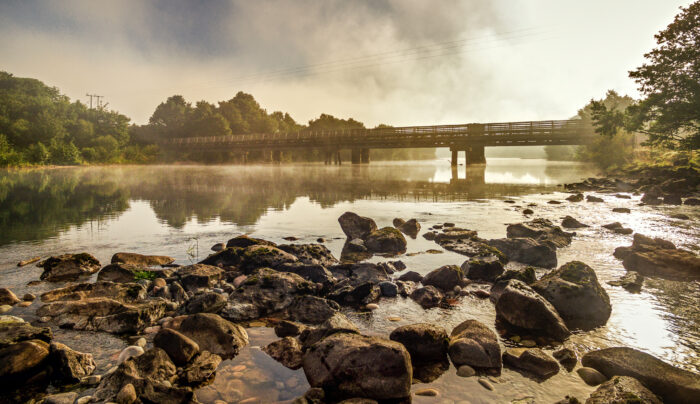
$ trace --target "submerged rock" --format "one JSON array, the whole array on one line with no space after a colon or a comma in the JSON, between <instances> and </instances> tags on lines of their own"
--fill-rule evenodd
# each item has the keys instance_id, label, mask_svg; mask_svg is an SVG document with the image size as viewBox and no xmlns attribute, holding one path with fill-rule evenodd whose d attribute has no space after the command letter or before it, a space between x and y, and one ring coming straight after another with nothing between
<instances>
[{"instance_id":1,"label":"submerged rock","mask_svg":"<svg viewBox=\"0 0 700 404\"><path fill-rule=\"evenodd\" d=\"M143 255L135 253L123 252L118 252L112 256L111 261L112 264L120 263L138 266L158 266L167 265L173 263L175 259L167 256L147 255Z\"/></svg>"},{"instance_id":2,"label":"submerged rock","mask_svg":"<svg viewBox=\"0 0 700 404\"><path fill-rule=\"evenodd\" d=\"M375 230L368 234L364 240L365 245L369 252L391 254L398 254L406 251L406 240L399 230L389 227L385 227L381 229Z\"/></svg>"},{"instance_id":3,"label":"submerged rock","mask_svg":"<svg viewBox=\"0 0 700 404\"><path fill-rule=\"evenodd\" d=\"M75 280L81 277L93 274L101 268L100 262L93 256L87 253L81 253L77 254L66 254L57 256L53 256L44 261L42 264L44 271L39 278L47 281L60 281Z\"/></svg>"},{"instance_id":4,"label":"submerged rock","mask_svg":"<svg viewBox=\"0 0 700 404\"><path fill-rule=\"evenodd\" d=\"M442 300L444 296L440 290L433 286L425 286L415 290L410 294L410 298L415 301L425 309L427 309L438 306Z\"/></svg>"},{"instance_id":5,"label":"submerged rock","mask_svg":"<svg viewBox=\"0 0 700 404\"><path fill-rule=\"evenodd\" d=\"M413 364L439 362L445 360L447 354L448 342L448 337L445 329L437 325L426 323L418 323L395 328L388 337L392 340L400 343L408 350Z\"/></svg>"},{"instance_id":6,"label":"submerged rock","mask_svg":"<svg viewBox=\"0 0 700 404\"><path fill-rule=\"evenodd\" d=\"M506 230L507 238L531 238L538 241L551 243L556 248L564 247L569 245L575 233L564 232L559 226L555 226L549 219L539 218L527 222L509 225Z\"/></svg>"},{"instance_id":7,"label":"submerged rock","mask_svg":"<svg viewBox=\"0 0 700 404\"><path fill-rule=\"evenodd\" d=\"M354 239L358 238L363 239L378 228L377 227L376 223L370 218L360 216L352 212L346 212L338 218L342 231L344 232L348 239Z\"/></svg>"},{"instance_id":8,"label":"submerged rock","mask_svg":"<svg viewBox=\"0 0 700 404\"><path fill-rule=\"evenodd\" d=\"M641 291L644 281L644 277L635 271L629 271L623 276L619 280L613 281L609 281L608 284L614 286L620 286L632 293L637 293Z\"/></svg>"},{"instance_id":9,"label":"submerged rock","mask_svg":"<svg viewBox=\"0 0 700 404\"><path fill-rule=\"evenodd\" d=\"M449 355L452 362L458 368L463 365L468 365L474 368L481 369L494 368L500 370L502 365L500 348L497 335L493 331L483 324L476 320L467 320L459 325L451 332L449 346Z\"/></svg>"},{"instance_id":10,"label":"submerged rock","mask_svg":"<svg viewBox=\"0 0 700 404\"><path fill-rule=\"evenodd\" d=\"M423 277L422 281L423 285L436 287L444 291L449 291L453 290L455 286L459 286L464 276L461 268L455 265L445 265L430 272Z\"/></svg>"},{"instance_id":11,"label":"submerged rock","mask_svg":"<svg viewBox=\"0 0 700 404\"><path fill-rule=\"evenodd\" d=\"M503 362L512 367L524 371L542 379L546 379L553 376L558 373L560 368L558 362L540 349L536 348L508 348L503 355Z\"/></svg>"},{"instance_id":12,"label":"submerged rock","mask_svg":"<svg viewBox=\"0 0 700 404\"><path fill-rule=\"evenodd\" d=\"M201 313L192 315L176 317L170 321L163 324L163 328L170 328L175 330L196 342L202 351L208 351L227 359L233 358L237 355L241 348L248 344L248 336L244 328L228 321L215 314L209 313Z\"/></svg>"},{"instance_id":13,"label":"submerged rock","mask_svg":"<svg viewBox=\"0 0 700 404\"><path fill-rule=\"evenodd\" d=\"M286 337L273 342L262 348L263 351L286 367L292 369L297 369L301 368L304 354L303 354L301 345L297 339L290 337Z\"/></svg>"},{"instance_id":14,"label":"submerged rock","mask_svg":"<svg viewBox=\"0 0 700 404\"><path fill-rule=\"evenodd\" d=\"M585 403L589 404L662 404L661 400L641 383L637 380L631 377L623 376L616 376L600 385L597 390L592 393Z\"/></svg>"},{"instance_id":15,"label":"submerged rock","mask_svg":"<svg viewBox=\"0 0 700 404\"><path fill-rule=\"evenodd\" d=\"M509 260L545 268L554 268L557 264L557 259L555 247L548 243L543 243L531 238L503 238L501 239L493 239L488 241L489 245L494 247L503 252Z\"/></svg>"},{"instance_id":16,"label":"submerged rock","mask_svg":"<svg viewBox=\"0 0 700 404\"><path fill-rule=\"evenodd\" d=\"M635 233L632 246L628 247L620 247L615 250L615 256L623 260L623 266L629 271L635 271L646 276L657 276L672 279L700 279L700 258L692 252L677 248L670 242L658 238L654 239Z\"/></svg>"}]
</instances>

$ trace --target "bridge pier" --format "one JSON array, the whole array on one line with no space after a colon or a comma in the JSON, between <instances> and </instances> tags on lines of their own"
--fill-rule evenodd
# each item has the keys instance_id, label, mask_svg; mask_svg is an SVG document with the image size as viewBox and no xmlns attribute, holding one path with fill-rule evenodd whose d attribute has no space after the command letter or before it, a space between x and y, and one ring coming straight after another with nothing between
<instances>
[{"instance_id":1,"label":"bridge pier","mask_svg":"<svg viewBox=\"0 0 700 404\"><path fill-rule=\"evenodd\" d=\"M469 165L482 164L486 164L485 153L485 147L482 145L474 145L469 147L465 150L466 164Z\"/></svg>"},{"instance_id":2,"label":"bridge pier","mask_svg":"<svg viewBox=\"0 0 700 404\"><path fill-rule=\"evenodd\" d=\"M451 165L452 167L456 167L458 164L458 149L456 148L451 148Z\"/></svg>"},{"instance_id":3,"label":"bridge pier","mask_svg":"<svg viewBox=\"0 0 700 404\"><path fill-rule=\"evenodd\" d=\"M351 151L351 163L354 164L360 164L361 162L361 150L356 148L353 148Z\"/></svg>"},{"instance_id":4,"label":"bridge pier","mask_svg":"<svg viewBox=\"0 0 700 404\"><path fill-rule=\"evenodd\" d=\"M281 163L281 151L279 150L273 150L272 153L272 161L275 163Z\"/></svg>"},{"instance_id":5,"label":"bridge pier","mask_svg":"<svg viewBox=\"0 0 700 404\"><path fill-rule=\"evenodd\" d=\"M340 150L336 150L334 154L335 154L335 164L340 165L342 164L342 162Z\"/></svg>"},{"instance_id":6,"label":"bridge pier","mask_svg":"<svg viewBox=\"0 0 700 404\"><path fill-rule=\"evenodd\" d=\"M332 164L332 162L333 154L331 150L325 150L323 151L324 155L324 164L328 165Z\"/></svg>"},{"instance_id":7,"label":"bridge pier","mask_svg":"<svg viewBox=\"0 0 700 404\"><path fill-rule=\"evenodd\" d=\"M360 154L362 164L369 164L370 162L370 149L368 148L364 148L362 149L361 150L361 156Z\"/></svg>"}]
</instances>

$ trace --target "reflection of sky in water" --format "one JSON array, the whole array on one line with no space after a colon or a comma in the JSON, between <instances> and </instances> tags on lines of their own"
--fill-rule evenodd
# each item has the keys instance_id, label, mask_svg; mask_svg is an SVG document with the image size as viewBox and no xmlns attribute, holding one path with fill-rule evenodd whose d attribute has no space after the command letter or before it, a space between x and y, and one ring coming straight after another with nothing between
<instances>
[{"instance_id":1,"label":"reflection of sky in water","mask_svg":"<svg viewBox=\"0 0 700 404\"><path fill-rule=\"evenodd\" d=\"M593 175L594 171L589 166L570 162L552 162L540 159L488 158L486 166L466 167L464 159L458 160L459 165L456 170L459 179L465 179L479 174L479 170L484 170L485 184L511 184L544 185L555 185L577 181L583 176ZM432 182L449 182L453 177L453 168L449 166L449 161L438 160L434 163L436 168Z\"/></svg>"}]
</instances>

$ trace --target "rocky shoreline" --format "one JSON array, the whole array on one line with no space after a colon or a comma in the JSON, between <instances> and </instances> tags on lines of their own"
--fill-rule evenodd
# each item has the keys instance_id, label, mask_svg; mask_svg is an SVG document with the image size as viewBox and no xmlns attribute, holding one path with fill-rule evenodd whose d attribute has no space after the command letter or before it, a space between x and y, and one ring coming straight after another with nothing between
<instances>
[{"instance_id":1,"label":"rocky shoreline","mask_svg":"<svg viewBox=\"0 0 700 404\"><path fill-rule=\"evenodd\" d=\"M311 388L291 403L409 403L412 396L440 396L429 384L453 365L459 377L476 377L483 388L493 390L504 366L540 382L562 372L577 372L583 383L598 387L585 402L685 403L700 397L700 375L670 365L648 354L626 346L589 351L566 343L572 333L584 333L606 324L612 309L608 295L599 282L594 269L581 261L557 262L557 249L568 246L577 233L571 231L588 225L571 216L563 219L560 226L547 219L533 219L507 226L506 237L494 239L479 238L478 232L449 223L434 224L420 235L443 249L466 256L461 265L446 264L422 276L394 257L406 252L406 237L417 238L422 230L418 220L395 219L392 227L379 228L373 220L348 211L337 220L347 239L339 260L322 244L279 244L242 235L213 246L214 253L195 265L178 266L171 257L117 252L106 266L88 253L56 255L39 262L42 282L67 282L67 286L44 292L32 323L16 316L0 315L0 401L63 403L115 402L120 403L198 403L197 389L214 381L221 362L236 357L250 342L245 326L255 321L273 328L279 339L262 348L263 352L289 369L302 369ZM495 325L467 318L451 330L430 322L401 325L385 336L365 335L342 311L371 312L392 299L409 298L426 310L436 307L449 310L467 295L490 301L496 313ZM618 247L613 254L629 272L613 285L638 293L646 276L683 281L700 280L700 257L665 240L635 233L632 245ZM592 179L565 187L572 193L563 203L601 203L594 193L627 195L639 191L643 204L696 204L699 178L671 169L654 178ZM54 340L52 328L115 334L130 342L108 371L99 374L92 352L78 352ZM7 288L0 289L0 312L35 301L33 294L19 298ZM215 401L249 403L261 401L218 397ZM604 228L624 234L623 227L611 224ZM505 268L510 261L521 263L524 269ZM386 256L384 262L366 262L372 256ZM411 390L415 383L425 383L425 388ZM548 271L537 279L535 268ZM579 401L561 396L563 403Z\"/></svg>"}]
</instances>

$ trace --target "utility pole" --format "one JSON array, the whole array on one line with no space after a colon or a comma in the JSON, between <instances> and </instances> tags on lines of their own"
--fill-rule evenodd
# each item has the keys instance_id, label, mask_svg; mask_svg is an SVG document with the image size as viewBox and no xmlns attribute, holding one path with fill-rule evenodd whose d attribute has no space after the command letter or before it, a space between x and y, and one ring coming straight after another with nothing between
<instances>
[{"instance_id":1,"label":"utility pole","mask_svg":"<svg viewBox=\"0 0 700 404\"><path fill-rule=\"evenodd\" d=\"M101 98L105 97L104 96L93 94L86 93L86 96L89 97L90 101L90 109L93 109L93 98L95 98L97 102L96 104L98 109L99 108L102 106L101 102Z\"/></svg>"}]
</instances>

